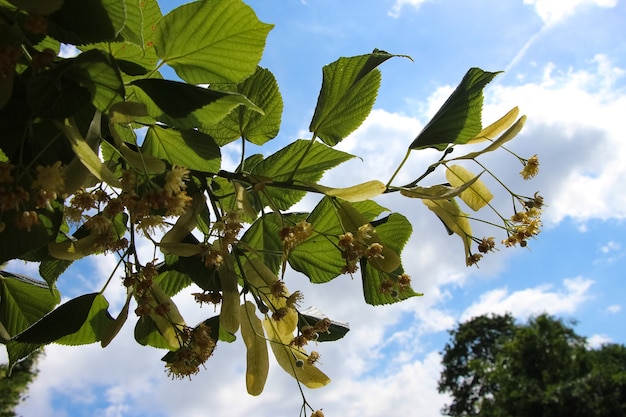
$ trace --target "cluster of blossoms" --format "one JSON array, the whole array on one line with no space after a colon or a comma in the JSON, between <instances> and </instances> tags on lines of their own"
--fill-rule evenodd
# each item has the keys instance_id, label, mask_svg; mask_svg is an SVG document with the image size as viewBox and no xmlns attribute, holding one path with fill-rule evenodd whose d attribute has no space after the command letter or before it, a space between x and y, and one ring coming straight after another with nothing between
<instances>
[{"instance_id":1,"label":"cluster of blossoms","mask_svg":"<svg viewBox=\"0 0 626 417\"><path fill-rule=\"evenodd\" d=\"M181 346L174 354L173 360L168 362L166 365L168 376L181 379L197 374L203 365L213 353L216 342L211 336L211 328L203 323L194 328L184 327L181 333Z\"/></svg>"},{"instance_id":2,"label":"cluster of blossoms","mask_svg":"<svg viewBox=\"0 0 626 417\"><path fill-rule=\"evenodd\" d=\"M138 273L131 273L127 275L123 282L124 286L132 290L138 305L134 312L139 316L145 316L154 313L158 314L162 316L166 315L169 310L169 304L159 304L152 295L151 290L154 278L158 275L158 271L154 263L150 262L145 265Z\"/></svg>"},{"instance_id":3,"label":"cluster of blossoms","mask_svg":"<svg viewBox=\"0 0 626 417\"><path fill-rule=\"evenodd\" d=\"M397 298L400 294L402 292L410 289L411 278L408 274L404 273L394 278L389 277L385 280L381 282L381 291L382 293L391 295L393 298Z\"/></svg>"},{"instance_id":4,"label":"cluster of blossoms","mask_svg":"<svg viewBox=\"0 0 626 417\"><path fill-rule=\"evenodd\" d=\"M215 268L219 268L223 263L225 258L235 244L237 243L239 234L243 227L243 223L241 219L241 212L237 210L231 211L224 214L221 219L214 223L211 234L216 236L216 240L211 243L202 243L200 250L200 255L206 267Z\"/></svg>"},{"instance_id":5,"label":"cluster of blossoms","mask_svg":"<svg viewBox=\"0 0 626 417\"><path fill-rule=\"evenodd\" d=\"M541 215L543 203L543 198L536 193L533 198L523 201L524 206L524 210L515 213L510 219L510 229L508 230L509 236L502 242L505 246L510 247L518 244L522 247L527 246L527 240L539 234L541 230Z\"/></svg>"},{"instance_id":6,"label":"cluster of blossoms","mask_svg":"<svg viewBox=\"0 0 626 417\"><path fill-rule=\"evenodd\" d=\"M39 224L39 218L36 209L51 209L51 202L59 197L63 193L64 185L64 174L61 160L49 166L37 165L35 177L30 184L30 191L28 191L16 181L14 173L15 167L12 163L0 162L0 233L7 227L4 221L5 212L14 211L13 221L16 228L30 231L33 226Z\"/></svg>"},{"instance_id":7,"label":"cluster of blossoms","mask_svg":"<svg viewBox=\"0 0 626 417\"><path fill-rule=\"evenodd\" d=\"M287 255L300 243L310 237L313 231L311 224L305 221L301 221L293 226L287 227L282 228L279 233L279 236L283 243L283 253Z\"/></svg>"},{"instance_id":8,"label":"cluster of blossoms","mask_svg":"<svg viewBox=\"0 0 626 417\"><path fill-rule=\"evenodd\" d=\"M359 227L355 235L351 232L347 232L339 236L338 244L346 264L342 269L342 273L355 273L358 269L358 261L362 258L372 259L377 258L383 258L382 252L384 247L378 242L370 242L375 231L371 224L367 223Z\"/></svg>"},{"instance_id":9,"label":"cluster of blossoms","mask_svg":"<svg viewBox=\"0 0 626 417\"><path fill-rule=\"evenodd\" d=\"M315 323L313 326L307 325L301 327L298 335L294 337L290 344L291 346L302 347L306 345L310 341L317 341L320 333L324 333L329 332L329 330L331 323L330 319L324 318ZM314 362L318 359L316 358L313 362Z\"/></svg>"}]
</instances>

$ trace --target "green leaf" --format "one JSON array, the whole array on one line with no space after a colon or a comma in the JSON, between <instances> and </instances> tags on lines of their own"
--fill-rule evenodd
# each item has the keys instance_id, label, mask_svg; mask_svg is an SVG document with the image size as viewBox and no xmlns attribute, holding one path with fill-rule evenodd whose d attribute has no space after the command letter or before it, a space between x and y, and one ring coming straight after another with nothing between
<instances>
[{"instance_id":1,"label":"green leaf","mask_svg":"<svg viewBox=\"0 0 626 417\"><path fill-rule=\"evenodd\" d=\"M29 104L36 115L60 118L72 116L82 110L91 103L99 110L104 111L115 102L122 101L125 93L121 77L110 55L95 49L83 53L75 58L67 59L52 69L34 75L27 84L27 95Z\"/></svg>"},{"instance_id":2,"label":"green leaf","mask_svg":"<svg viewBox=\"0 0 626 417\"><path fill-rule=\"evenodd\" d=\"M322 283L327 282L339 276L346 262L342 256L337 244L337 237L347 231L355 231L361 225L371 221L386 209L371 200L351 204L352 208L360 214L361 220L351 225L345 225L339 211L340 204L333 198L325 197L318 204L306 220L312 225L313 231L312 235L293 250L289 258L289 264L293 269L306 275L312 283Z\"/></svg>"},{"instance_id":3,"label":"green leaf","mask_svg":"<svg viewBox=\"0 0 626 417\"><path fill-rule=\"evenodd\" d=\"M53 286L56 281L61 274L73 263L73 261L61 260L51 258L50 260L45 260L41 261L39 268L39 273L43 279L47 282L49 286Z\"/></svg>"},{"instance_id":4,"label":"green leaf","mask_svg":"<svg viewBox=\"0 0 626 417\"><path fill-rule=\"evenodd\" d=\"M400 290L395 298L390 292L382 292L382 283L388 279L397 280L397 276L404 272L402 265L392 271L386 271L376 265L371 261L367 261L363 258L361 266L364 296L367 303L373 305L377 305L388 304L398 302L421 294L417 293L410 287ZM381 243L391 251L397 254L401 253L412 232L412 227L410 222L403 216L397 213L393 213L388 216L378 220L373 221L372 224L375 228L377 236Z\"/></svg>"},{"instance_id":5,"label":"green leaf","mask_svg":"<svg viewBox=\"0 0 626 417\"><path fill-rule=\"evenodd\" d=\"M266 69L258 67L255 73L236 86L233 90L245 96L263 110L263 114L242 106L234 110L225 118L216 125L203 129L203 131L213 136L221 147L222 146L241 137L257 145L261 145L277 136L280 126L283 107L283 101L276 81L272 73Z\"/></svg>"},{"instance_id":6,"label":"green leaf","mask_svg":"<svg viewBox=\"0 0 626 417\"><path fill-rule=\"evenodd\" d=\"M14 274L6 271L0 271L0 323L11 337L16 335L23 331L37 321L54 308L60 301L60 294L56 289L52 289L45 283L18 274Z\"/></svg>"},{"instance_id":7,"label":"green leaf","mask_svg":"<svg viewBox=\"0 0 626 417\"><path fill-rule=\"evenodd\" d=\"M344 337L350 329L348 324L339 322L332 321L327 332L318 333L318 337L314 342L320 342L335 341ZM298 329L300 330L305 326L315 326L315 324L325 318L320 313L315 307L310 307L302 312L298 311Z\"/></svg>"},{"instance_id":8,"label":"green leaf","mask_svg":"<svg viewBox=\"0 0 626 417\"><path fill-rule=\"evenodd\" d=\"M141 316L137 322L134 331L135 340L140 344L144 346L150 346L162 349L172 349L172 348L166 339L160 333L153 319L149 316Z\"/></svg>"},{"instance_id":9,"label":"green leaf","mask_svg":"<svg viewBox=\"0 0 626 417\"><path fill-rule=\"evenodd\" d=\"M73 333L56 340L55 343L66 345L81 345L93 343L101 341L110 327L114 324L114 320L108 312L109 303L102 294L98 294L94 299L84 323L79 330Z\"/></svg>"},{"instance_id":10,"label":"green leaf","mask_svg":"<svg viewBox=\"0 0 626 417\"><path fill-rule=\"evenodd\" d=\"M101 300L96 301L96 298L103 297L98 293L89 293L70 300L44 316L38 321L28 328L14 337L14 341L25 343L42 345L52 343L65 336L78 332L85 323L88 318L92 317L90 313L94 303L98 304Z\"/></svg>"},{"instance_id":11,"label":"green leaf","mask_svg":"<svg viewBox=\"0 0 626 417\"><path fill-rule=\"evenodd\" d=\"M5 223L5 229L2 233L2 239L0 239L0 264L12 259L22 259L27 256L33 251L37 250L46 246L57 234L62 221L62 212L59 204L55 202L52 206L55 210L51 211L45 208L35 210L38 216L39 223L31 226L30 230L17 228L15 224L15 216L22 214L14 211L7 211L3 213L3 220Z\"/></svg>"},{"instance_id":12,"label":"green leaf","mask_svg":"<svg viewBox=\"0 0 626 417\"><path fill-rule=\"evenodd\" d=\"M262 110L245 97L239 94L213 90L175 81L159 79L140 79L132 82L133 90L136 97L135 100L144 103L150 116L168 125L181 129L205 128L222 120L231 110L240 105L244 105L262 113Z\"/></svg>"},{"instance_id":13,"label":"green leaf","mask_svg":"<svg viewBox=\"0 0 626 417\"><path fill-rule=\"evenodd\" d=\"M251 8L239 0L204 0L183 5L170 12L158 23L154 43L157 53L163 62L173 67L180 78L191 84L214 83L238 83L254 72L263 52L267 35L273 26L260 22Z\"/></svg>"},{"instance_id":14,"label":"green leaf","mask_svg":"<svg viewBox=\"0 0 626 417\"><path fill-rule=\"evenodd\" d=\"M173 270L169 270L161 273L155 278L155 282L159 284L164 293L171 297L179 293L182 289L186 288L192 284L192 280L188 275L181 272Z\"/></svg>"},{"instance_id":15,"label":"green leaf","mask_svg":"<svg viewBox=\"0 0 626 417\"><path fill-rule=\"evenodd\" d=\"M395 55L375 49L371 54L343 58L323 67L323 81L314 115L309 128L313 133L328 145L334 146L361 125L371 111L377 95L381 77L380 72L376 67Z\"/></svg>"},{"instance_id":16,"label":"green leaf","mask_svg":"<svg viewBox=\"0 0 626 417\"><path fill-rule=\"evenodd\" d=\"M128 317L129 306L132 299L132 295L128 293L125 303L117 317L104 331L101 338L101 345L103 348L109 345L111 341L115 338L126 322Z\"/></svg>"},{"instance_id":17,"label":"green leaf","mask_svg":"<svg viewBox=\"0 0 626 417\"><path fill-rule=\"evenodd\" d=\"M446 172L446 177L452 186L458 187L471 182L471 184L468 188L461 192L460 197L472 210L477 211L489 203L493 197L493 195L482 181L478 177L481 175L475 175L460 165L452 165L454 166L449 166Z\"/></svg>"},{"instance_id":18,"label":"green leaf","mask_svg":"<svg viewBox=\"0 0 626 417\"><path fill-rule=\"evenodd\" d=\"M209 173L217 173L221 165L221 158L220 149L215 142L212 137L195 130L181 130L160 127L155 125L150 127L147 132L141 149L155 157L167 160L169 163L185 167L189 169Z\"/></svg>"},{"instance_id":19,"label":"green leaf","mask_svg":"<svg viewBox=\"0 0 626 417\"><path fill-rule=\"evenodd\" d=\"M338 165L352 158L352 155L334 149L322 144L305 140L296 140L296 141L268 157L254 166L252 170L252 174L270 178L274 182L288 181L291 177L295 181L306 183L316 182L321 178L325 171ZM289 190L282 188L266 187L265 192L262 197L266 201L270 201L277 209L286 210L301 199L307 193L303 191Z\"/></svg>"},{"instance_id":20,"label":"green leaf","mask_svg":"<svg viewBox=\"0 0 626 417\"><path fill-rule=\"evenodd\" d=\"M140 1L125 1L126 11L126 18L124 25L119 34L122 38L139 46L143 53L143 58L144 62L151 63L153 68L158 59L153 45L157 22L163 17L157 0L142 0Z\"/></svg>"},{"instance_id":21,"label":"green leaf","mask_svg":"<svg viewBox=\"0 0 626 417\"><path fill-rule=\"evenodd\" d=\"M61 8L49 16L49 35L62 42L76 45L114 40L124 24L125 16L125 3L117 0L64 0Z\"/></svg>"},{"instance_id":22,"label":"green leaf","mask_svg":"<svg viewBox=\"0 0 626 417\"><path fill-rule=\"evenodd\" d=\"M486 72L478 68L471 68L466 74L459 85L411 144L409 149L420 149L432 147L443 151L450 144L465 144L482 131L481 119L483 100L483 89L499 72Z\"/></svg>"}]
</instances>

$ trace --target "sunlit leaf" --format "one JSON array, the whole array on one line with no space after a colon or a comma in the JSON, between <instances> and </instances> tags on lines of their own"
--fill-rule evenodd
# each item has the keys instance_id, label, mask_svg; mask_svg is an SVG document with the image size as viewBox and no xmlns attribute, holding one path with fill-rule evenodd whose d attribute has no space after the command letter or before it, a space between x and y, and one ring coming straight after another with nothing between
<instances>
[{"instance_id":1,"label":"sunlit leaf","mask_svg":"<svg viewBox=\"0 0 626 417\"><path fill-rule=\"evenodd\" d=\"M171 163L191 169L203 172L215 173L220 170L221 160L220 149L211 137L195 130L180 130L164 128L156 125L150 127L147 132L141 149L155 157L167 160Z\"/></svg>"},{"instance_id":2,"label":"sunlit leaf","mask_svg":"<svg viewBox=\"0 0 626 417\"><path fill-rule=\"evenodd\" d=\"M488 126L484 128L473 138L468 141L467 144L479 143L486 140L493 140L494 138L512 125L518 116L519 112L519 108L516 106L495 122Z\"/></svg>"},{"instance_id":3,"label":"sunlit leaf","mask_svg":"<svg viewBox=\"0 0 626 417\"><path fill-rule=\"evenodd\" d=\"M186 4L173 10L158 22L154 42L157 53L164 62L174 68L178 76L190 84L215 83L237 83L254 72L263 52L267 35L273 26L260 22L251 8L239 0L206 0Z\"/></svg>"},{"instance_id":4,"label":"sunlit leaf","mask_svg":"<svg viewBox=\"0 0 626 417\"><path fill-rule=\"evenodd\" d=\"M467 154L460 157L454 158L451 160L473 159L485 153L493 151L497 149L503 145L517 136L522 129L527 119L527 116L521 116L518 120L501 135L498 139L494 141L481 151L473 152Z\"/></svg>"},{"instance_id":5,"label":"sunlit leaf","mask_svg":"<svg viewBox=\"0 0 626 417\"><path fill-rule=\"evenodd\" d=\"M338 165L352 158L352 155L334 149L320 143L303 140L296 141L276 152L255 165L252 170L252 174L268 177L274 182L288 181L293 176L294 180L306 183L315 183L321 178L325 171ZM294 190L287 190L283 188L266 186L263 198L271 199L277 209L286 210L302 198L307 192Z\"/></svg>"},{"instance_id":6,"label":"sunlit leaf","mask_svg":"<svg viewBox=\"0 0 626 417\"><path fill-rule=\"evenodd\" d=\"M148 113L146 107L143 103L129 101L127 102L118 102L109 107L109 119L110 123L129 123L134 121L138 118L148 116Z\"/></svg>"},{"instance_id":7,"label":"sunlit leaf","mask_svg":"<svg viewBox=\"0 0 626 417\"><path fill-rule=\"evenodd\" d=\"M218 271L222 290L222 299L220 315L220 329L228 332L232 334L236 333L240 324L240 298L238 288L238 276L234 269L233 261L231 257L226 257L225 261Z\"/></svg>"},{"instance_id":8,"label":"sunlit leaf","mask_svg":"<svg viewBox=\"0 0 626 417\"><path fill-rule=\"evenodd\" d=\"M376 49L372 53L358 56L341 58L323 68L323 81L314 115L310 125L309 130L330 146L334 146L361 125L370 112L376 99L381 78L378 66L395 55Z\"/></svg>"},{"instance_id":9,"label":"sunlit leaf","mask_svg":"<svg viewBox=\"0 0 626 417\"><path fill-rule=\"evenodd\" d=\"M129 294L126 299L125 303L117 317L104 331L101 338L101 345L103 348L109 345L122 328L127 321L130 303L133 297Z\"/></svg>"},{"instance_id":10,"label":"sunlit leaf","mask_svg":"<svg viewBox=\"0 0 626 417\"><path fill-rule=\"evenodd\" d=\"M441 150L445 149L449 144L464 144L476 136L482 130L481 113L482 115L483 96L482 89L499 73L486 72L478 68L471 68L466 74L460 84L410 145L409 149L421 149L431 147Z\"/></svg>"},{"instance_id":11,"label":"sunlit leaf","mask_svg":"<svg viewBox=\"0 0 626 417\"><path fill-rule=\"evenodd\" d=\"M61 305L54 310L47 314L38 321L13 338L18 342L34 344L48 344L54 342L63 337L74 333L80 330L85 323L96 300L102 294L96 293L90 293L72 299Z\"/></svg>"},{"instance_id":12,"label":"sunlit leaf","mask_svg":"<svg viewBox=\"0 0 626 417\"><path fill-rule=\"evenodd\" d=\"M475 175L460 165L455 165L447 167L446 176L447 179L453 187L459 187L472 181L471 185L460 193L460 197L472 210L477 211L489 203L493 197L493 195L482 181Z\"/></svg>"},{"instance_id":13,"label":"sunlit leaf","mask_svg":"<svg viewBox=\"0 0 626 417\"><path fill-rule=\"evenodd\" d=\"M74 123L66 119L64 123L57 122L57 125L65 135L71 144L72 148L83 164L92 174L101 180L114 187L121 188L121 184L116 176L105 166L97 155L81 135Z\"/></svg>"},{"instance_id":14,"label":"sunlit leaf","mask_svg":"<svg viewBox=\"0 0 626 417\"><path fill-rule=\"evenodd\" d=\"M269 70L258 67L255 73L233 88L228 88L228 91L238 92L246 97L262 109L263 113L241 106L235 109L226 117L216 125L202 130L214 137L218 144L222 146L241 137L254 144L261 145L277 136L279 131L283 107L283 101L275 78Z\"/></svg>"},{"instance_id":15,"label":"sunlit leaf","mask_svg":"<svg viewBox=\"0 0 626 417\"><path fill-rule=\"evenodd\" d=\"M60 293L55 289L51 290L49 286L45 283L25 276L4 271L0 271L0 323L6 331L11 337L23 331L53 309L60 301Z\"/></svg>"},{"instance_id":16,"label":"sunlit leaf","mask_svg":"<svg viewBox=\"0 0 626 417\"><path fill-rule=\"evenodd\" d=\"M55 340L55 343L66 345L80 345L89 344L101 341L108 330L114 324L114 320L108 312L109 303L102 294L98 294L94 299L88 314L83 325L75 332Z\"/></svg>"},{"instance_id":17,"label":"sunlit leaf","mask_svg":"<svg viewBox=\"0 0 626 417\"><path fill-rule=\"evenodd\" d=\"M241 324L241 334L247 349L246 360L246 384L247 392L251 395L259 395L263 391L269 370L269 362L267 345L261 320L256 316L254 304L247 300L240 308Z\"/></svg>"},{"instance_id":18,"label":"sunlit leaf","mask_svg":"<svg viewBox=\"0 0 626 417\"><path fill-rule=\"evenodd\" d=\"M353 186L344 188L332 188L319 185L311 185L328 196L340 198L350 202L354 202L363 201L377 196L381 194L386 190L386 186L381 181L373 180Z\"/></svg>"}]
</instances>

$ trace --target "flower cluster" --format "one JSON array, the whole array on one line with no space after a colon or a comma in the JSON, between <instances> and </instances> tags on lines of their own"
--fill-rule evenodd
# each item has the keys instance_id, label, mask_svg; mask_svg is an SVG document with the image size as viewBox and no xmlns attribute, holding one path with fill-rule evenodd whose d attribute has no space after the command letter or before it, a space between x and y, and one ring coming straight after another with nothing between
<instances>
[{"instance_id":1,"label":"flower cluster","mask_svg":"<svg viewBox=\"0 0 626 417\"><path fill-rule=\"evenodd\" d=\"M375 233L375 229L368 223L359 227L355 235L351 232L347 232L339 236L338 244L346 264L342 269L342 273L348 273L352 274L358 270L358 261L362 258L372 259L377 258L383 258L383 245L377 242L371 242L372 237Z\"/></svg>"},{"instance_id":2,"label":"flower cluster","mask_svg":"<svg viewBox=\"0 0 626 417\"><path fill-rule=\"evenodd\" d=\"M3 220L6 212L14 211L13 222L16 228L25 229L30 232L33 226L39 224L39 217L35 209L51 208L51 201L55 200L63 192L64 180L62 162L58 161L50 166L37 165L35 177L30 184L32 195L23 186L18 184L15 177L23 173L14 174L15 167L12 163L0 162L0 233L6 228L6 224Z\"/></svg>"},{"instance_id":3,"label":"flower cluster","mask_svg":"<svg viewBox=\"0 0 626 417\"><path fill-rule=\"evenodd\" d=\"M283 243L283 251L286 255L293 250L296 246L298 244L310 237L313 231L311 224L306 221L301 221L293 226L287 227L282 228L279 233L279 236Z\"/></svg>"},{"instance_id":4,"label":"flower cluster","mask_svg":"<svg viewBox=\"0 0 626 417\"><path fill-rule=\"evenodd\" d=\"M200 255L206 267L215 268L219 268L223 263L233 246L237 243L239 233L243 227L243 223L241 219L241 212L237 210L227 212L222 216L220 220L214 223L211 234L217 237L212 243L202 243L200 249Z\"/></svg>"},{"instance_id":5,"label":"flower cluster","mask_svg":"<svg viewBox=\"0 0 626 417\"><path fill-rule=\"evenodd\" d=\"M200 368L212 354L216 344L215 340L211 336L211 328L203 323L194 328L184 327L181 337L182 341L182 345L174 354L174 359L166 364L168 376L175 378L182 379L198 373Z\"/></svg>"},{"instance_id":6,"label":"flower cluster","mask_svg":"<svg viewBox=\"0 0 626 417\"><path fill-rule=\"evenodd\" d=\"M381 282L381 291L382 293L391 295L393 298L397 298L401 293L410 289L411 282L411 278L408 274L404 273L394 278L389 277L385 280Z\"/></svg>"},{"instance_id":7,"label":"flower cluster","mask_svg":"<svg viewBox=\"0 0 626 417\"><path fill-rule=\"evenodd\" d=\"M302 347L310 341L317 341L320 333L328 332L331 324L331 320L327 318L323 318L315 323L313 326L307 325L301 327L298 335L294 337L290 343L291 346Z\"/></svg>"},{"instance_id":8,"label":"flower cluster","mask_svg":"<svg viewBox=\"0 0 626 417\"><path fill-rule=\"evenodd\" d=\"M520 174L524 180L530 179L537 175L539 170L539 163L537 155L535 155L530 158L526 160L522 160L524 167L520 173Z\"/></svg>"}]
</instances>

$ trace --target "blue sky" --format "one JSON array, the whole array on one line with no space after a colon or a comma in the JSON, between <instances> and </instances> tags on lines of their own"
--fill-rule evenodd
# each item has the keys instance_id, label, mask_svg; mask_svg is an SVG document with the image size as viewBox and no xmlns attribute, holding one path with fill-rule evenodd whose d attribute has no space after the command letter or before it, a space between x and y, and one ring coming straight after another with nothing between
<instances>
[{"instance_id":1,"label":"blue sky","mask_svg":"<svg viewBox=\"0 0 626 417\"><path fill-rule=\"evenodd\" d=\"M578 321L577 331L595 345L605 342L626 343L625 321L626 219L626 143L622 121L626 113L626 5L618 0L428 0L335 1L331 0L248 1L262 21L276 24L269 37L262 65L272 70L278 80L285 104L281 134L267 152L300 137L306 138L321 82L321 67L341 57L366 53L376 48L413 57L414 62L397 58L382 65L383 80L375 110L361 128L339 146L363 159L347 162L322 180L325 185L343 186L372 179L387 180L409 144L470 67L477 66L490 71L507 70L486 89L485 122L492 121L516 105L529 117L524 132L509 146L523 156L540 155L541 173L530 182L521 182L519 168L502 153L487 161L507 183L528 195L539 190L546 202L543 233L525 249L504 249L483 259L479 268L465 268L460 241L447 235L433 215L414 201L388 197L379 202L408 216L415 230L405 252L405 267L413 278L414 288L426 295L393 306L373 308L362 303L360 280L340 277L327 285L311 286L295 272L288 275L288 287L304 291L304 305L314 305L333 319L350 323L351 330L341 342L317 345L322 368L334 381L324 389L305 392L310 403L330 416L384 416L389 415L436 416L447 399L436 392L441 351L448 337L446 331L459 321L481 313L509 311L521 319L543 312ZM243 345L239 342L220 346L204 370L192 382L168 380L159 361L161 353L137 346L132 339L132 324L106 350L96 346L78 348L50 346L21 414L47 417L80 416L120 417L124 416L297 415L301 401L295 382L273 365L264 395L252 398L245 393ZM82 291L99 288L116 260L104 258L74 266L58 286L69 296L77 295L76 282ZM208 313L182 295L175 300L189 323L201 320ZM108 295L113 311L123 303L122 291ZM34 266L15 263L9 269L36 274ZM426 156L417 156L411 161L421 172L429 161ZM306 198L298 207L309 210L314 201ZM165 11L180 3L170 1L162 4Z\"/></svg>"}]
</instances>

